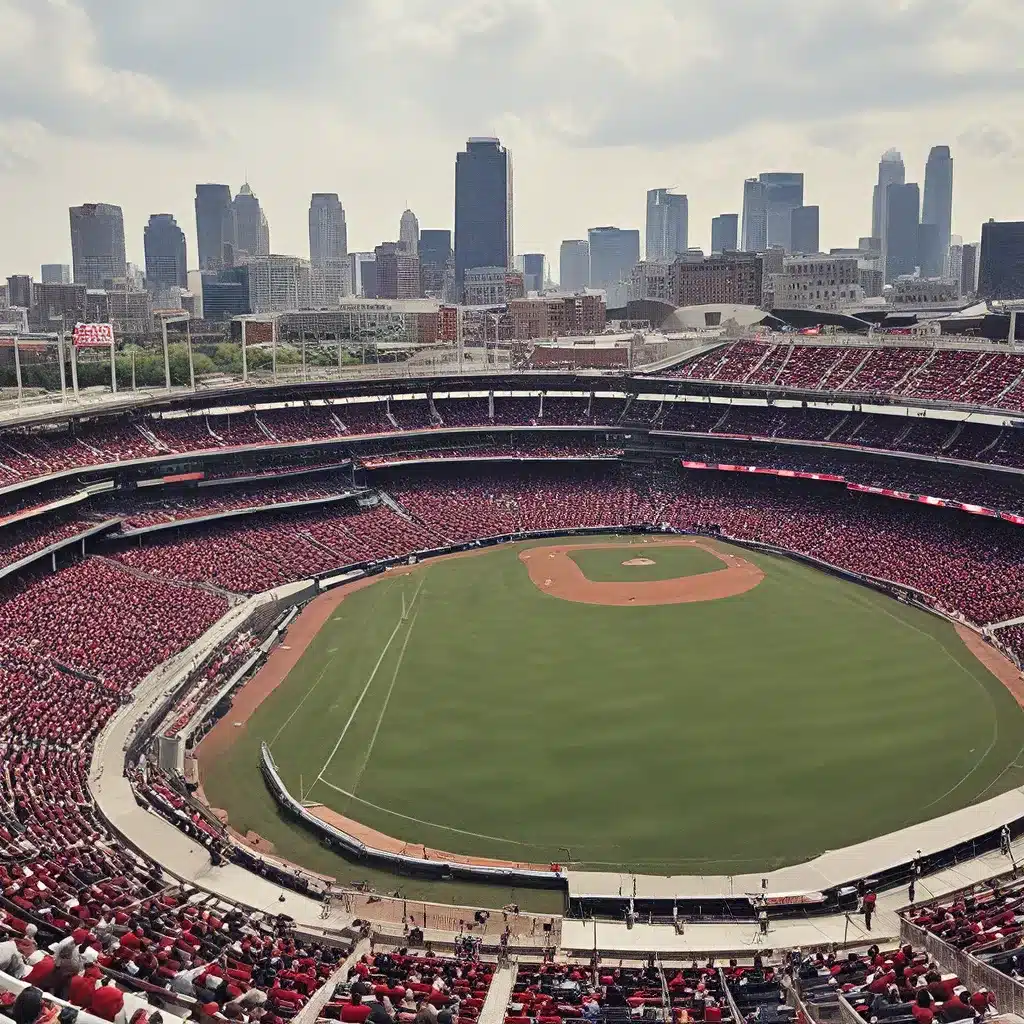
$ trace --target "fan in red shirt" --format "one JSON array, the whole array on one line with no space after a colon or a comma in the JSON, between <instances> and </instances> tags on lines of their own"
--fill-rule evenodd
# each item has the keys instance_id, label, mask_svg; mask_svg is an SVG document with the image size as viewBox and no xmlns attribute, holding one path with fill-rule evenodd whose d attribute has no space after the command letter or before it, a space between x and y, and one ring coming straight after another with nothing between
<instances>
[{"instance_id":1,"label":"fan in red shirt","mask_svg":"<svg viewBox=\"0 0 1024 1024\"><path fill-rule=\"evenodd\" d=\"M124 1003L123 993L112 983L99 987L92 993L90 1012L94 1015L104 1020L113 1022L123 1007Z\"/></svg>"},{"instance_id":2,"label":"fan in red shirt","mask_svg":"<svg viewBox=\"0 0 1024 1024\"><path fill-rule=\"evenodd\" d=\"M343 1005L340 1020L346 1024L362 1024L366 1020L370 1013L371 1008L362 1003L362 994L358 991L353 991L349 1002Z\"/></svg>"}]
</instances>

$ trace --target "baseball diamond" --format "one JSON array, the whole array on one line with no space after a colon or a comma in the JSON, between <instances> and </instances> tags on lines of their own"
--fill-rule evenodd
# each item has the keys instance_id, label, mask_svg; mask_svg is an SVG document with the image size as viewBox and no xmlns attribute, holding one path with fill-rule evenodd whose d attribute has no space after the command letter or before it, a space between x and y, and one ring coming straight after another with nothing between
<instances>
[{"instance_id":1,"label":"baseball diamond","mask_svg":"<svg viewBox=\"0 0 1024 1024\"><path fill-rule=\"evenodd\" d=\"M792 560L702 538L578 538L510 544L402 568L344 596L325 595L337 607L318 625L295 624L288 641L303 652L289 673L249 684L267 691L259 705L219 722L201 750L205 795L242 831L276 831L254 771L260 743L267 742L286 785L319 817L399 851L536 864L567 861L580 868L661 873L734 873L775 868L946 813L1020 785L1024 772L1016 762L1024 743L1024 716L1011 693L973 654L948 621Z\"/></svg>"}]
</instances>

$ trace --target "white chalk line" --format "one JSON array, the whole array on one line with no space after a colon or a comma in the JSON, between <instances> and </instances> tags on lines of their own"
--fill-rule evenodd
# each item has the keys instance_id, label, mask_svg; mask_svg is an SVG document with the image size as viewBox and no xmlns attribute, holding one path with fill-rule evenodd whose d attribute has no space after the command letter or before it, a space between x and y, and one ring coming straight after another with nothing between
<instances>
[{"instance_id":1,"label":"white chalk line","mask_svg":"<svg viewBox=\"0 0 1024 1024\"><path fill-rule=\"evenodd\" d=\"M405 620L405 616L400 616L395 627L383 648L365 685L339 737L332 750L317 776L315 782L323 781L323 775L336 754L348 731L391 645L401 628ZM420 581L410 603L409 610L414 606L425 581L425 575Z\"/></svg>"},{"instance_id":2,"label":"white chalk line","mask_svg":"<svg viewBox=\"0 0 1024 1024\"><path fill-rule=\"evenodd\" d=\"M938 643L945 657L952 661L961 671L969 676L984 693L993 718L993 732L992 739L987 749L971 768L947 791L924 806L921 810L927 810L939 803L958 789L981 767L998 742L998 713L991 695L983 682L968 668L953 655L939 639L900 616L895 615L882 605L877 605L879 609L892 620L928 639Z\"/></svg>"},{"instance_id":3,"label":"white chalk line","mask_svg":"<svg viewBox=\"0 0 1024 1024\"><path fill-rule=\"evenodd\" d=\"M362 763L352 785L353 794L357 791L370 759L396 683L410 638L421 608L418 608L413 616L399 653L390 685Z\"/></svg>"},{"instance_id":4,"label":"white chalk line","mask_svg":"<svg viewBox=\"0 0 1024 1024\"><path fill-rule=\"evenodd\" d=\"M365 806L407 821L466 836L524 847L535 847L536 844L526 843L505 837L498 837L469 831L404 814L376 804L357 796L351 792L326 780L320 780L326 785L352 800Z\"/></svg>"},{"instance_id":5,"label":"white chalk line","mask_svg":"<svg viewBox=\"0 0 1024 1024\"><path fill-rule=\"evenodd\" d=\"M334 654L328 661L319 675L316 681L303 697L274 735L269 744L271 750L282 733L317 687L324 678L328 670L337 658L337 654Z\"/></svg>"}]
</instances>

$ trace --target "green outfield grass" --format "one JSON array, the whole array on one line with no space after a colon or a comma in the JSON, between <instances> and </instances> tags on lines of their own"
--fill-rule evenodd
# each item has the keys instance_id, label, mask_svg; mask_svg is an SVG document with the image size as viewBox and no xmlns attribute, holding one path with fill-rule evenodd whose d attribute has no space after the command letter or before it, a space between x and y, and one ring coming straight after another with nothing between
<instances>
[{"instance_id":1,"label":"green outfield grass","mask_svg":"<svg viewBox=\"0 0 1024 1024\"><path fill-rule=\"evenodd\" d=\"M530 542L471 557L427 563L406 577L389 577L346 598L285 681L242 730L234 747L206 770L205 790L214 805L228 809L235 828L257 830L291 857L313 847L313 867L350 877L366 877L279 820L257 770L259 742L266 739L289 789L397 837L463 853L655 872L732 873L783 866L945 813L1023 783L1024 715L1002 685L968 652L952 628L942 620L791 560L741 551L767 573L758 588L722 601L651 607L605 607L564 601L538 591L517 555ZM643 546L589 553L579 561L587 575L610 572ZM660 547L653 560L696 571L695 553ZM500 891L477 890L475 903L504 898Z\"/></svg>"},{"instance_id":2,"label":"green outfield grass","mask_svg":"<svg viewBox=\"0 0 1024 1024\"><path fill-rule=\"evenodd\" d=\"M569 552L569 556L578 566L586 578L594 582L649 582L698 575L722 570L726 568L722 561L706 550L696 547L652 543L632 545L625 551L621 548L610 549L597 547ZM655 564L627 566L621 563L637 558L649 559Z\"/></svg>"}]
</instances>

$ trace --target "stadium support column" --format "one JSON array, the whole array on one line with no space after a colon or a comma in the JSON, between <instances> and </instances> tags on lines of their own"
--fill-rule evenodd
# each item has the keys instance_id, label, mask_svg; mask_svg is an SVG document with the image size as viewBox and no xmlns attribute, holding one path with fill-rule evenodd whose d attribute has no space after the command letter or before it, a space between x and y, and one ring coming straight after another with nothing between
<instances>
[{"instance_id":1,"label":"stadium support column","mask_svg":"<svg viewBox=\"0 0 1024 1024\"><path fill-rule=\"evenodd\" d=\"M1017 318L1019 310L1015 308L1011 308L1009 312L1009 325L1008 342L1012 345L1016 343L1016 332Z\"/></svg>"},{"instance_id":2,"label":"stadium support column","mask_svg":"<svg viewBox=\"0 0 1024 1024\"><path fill-rule=\"evenodd\" d=\"M110 359L111 381L112 394L117 394L116 367L115 341L112 336L110 344Z\"/></svg>"},{"instance_id":3,"label":"stadium support column","mask_svg":"<svg viewBox=\"0 0 1024 1024\"><path fill-rule=\"evenodd\" d=\"M18 335L15 334L13 343L17 393L17 406L21 408L23 392L19 350L18 343Z\"/></svg>"},{"instance_id":4,"label":"stadium support column","mask_svg":"<svg viewBox=\"0 0 1024 1024\"><path fill-rule=\"evenodd\" d=\"M73 389L74 399L76 403L80 402L77 369L77 349L73 336L71 348L71 368Z\"/></svg>"},{"instance_id":5,"label":"stadium support column","mask_svg":"<svg viewBox=\"0 0 1024 1024\"><path fill-rule=\"evenodd\" d=\"M169 361L169 353L167 329L167 318L162 316L161 320L162 338L165 378L165 388L169 393L171 390L171 377Z\"/></svg>"},{"instance_id":6,"label":"stadium support column","mask_svg":"<svg viewBox=\"0 0 1024 1024\"><path fill-rule=\"evenodd\" d=\"M52 316L49 318L52 323L60 322L60 328L57 334L57 345L62 404L66 404L67 399L66 374L64 359L65 323L63 314L60 316Z\"/></svg>"},{"instance_id":7,"label":"stadium support column","mask_svg":"<svg viewBox=\"0 0 1024 1024\"><path fill-rule=\"evenodd\" d=\"M277 345L278 335L276 318L271 320L272 326L272 375L274 383L277 384Z\"/></svg>"},{"instance_id":8,"label":"stadium support column","mask_svg":"<svg viewBox=\"0 0 1024 1024\"><path fill-rule=\"evenodd\" d=\"M191 339L190 322L186 322L186 330L187 350L189 371L190 387L193 392L196 390L192 344Z\"/></svg>"},{"instance_id":9,"label":"stadium support column","mask_svg":"<svg viewBox=\"0 0 1024 1024\"><path fill-rule=\"evenodd\" d=\"M246 334L247 320L243 318L241 322L241 345L242 367L242 373L243 383L248 383L247 353L247 338Z\"/></svg>"}]
</instances>

